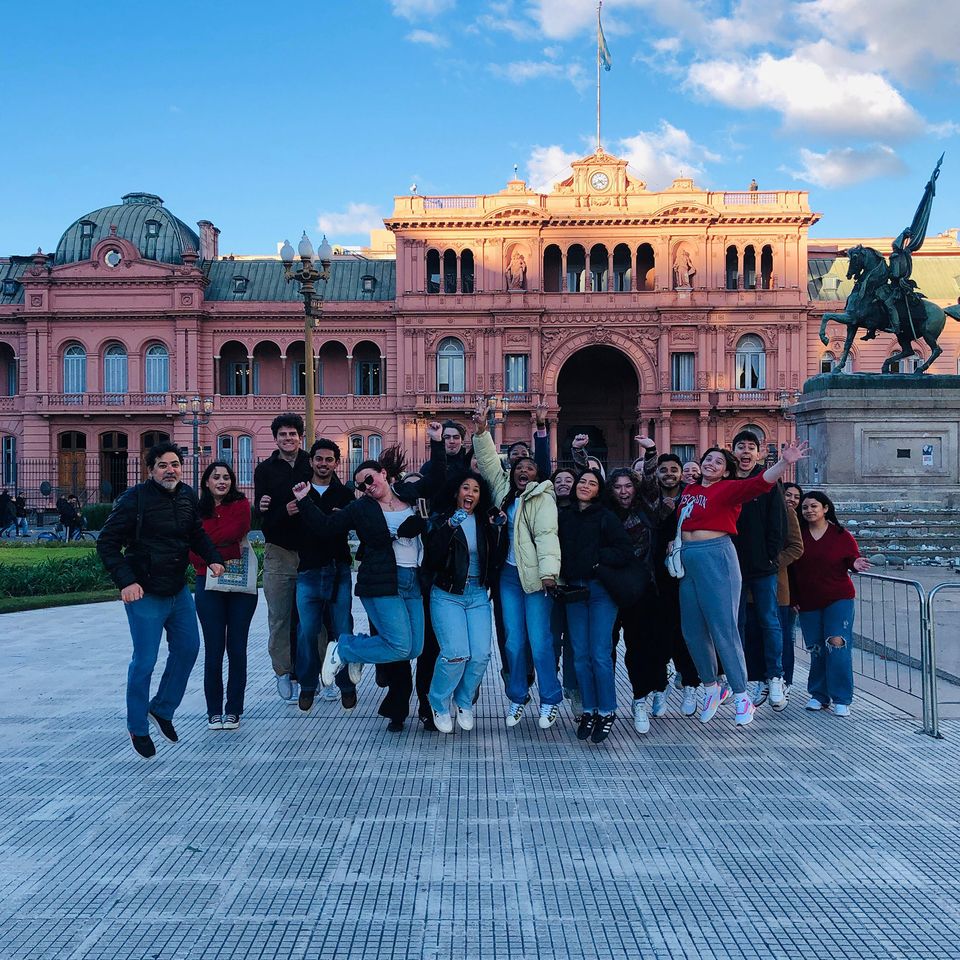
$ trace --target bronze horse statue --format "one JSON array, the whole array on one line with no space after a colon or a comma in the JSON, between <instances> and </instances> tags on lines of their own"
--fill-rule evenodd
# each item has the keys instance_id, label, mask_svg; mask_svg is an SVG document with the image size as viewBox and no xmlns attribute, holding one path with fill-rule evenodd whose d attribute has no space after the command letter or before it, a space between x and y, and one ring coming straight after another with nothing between
<instances>
[{"instance_id":1,"label":"bronze horse statue","mask_svg":"<svg viewBox=\"0 0 960 960\"><path fill-rule=\"evenodd\" d=\"M843 351L835 370L842 371L849 357L849 352L858 329L867 330L866 339L872 339L877 332L892 332L887 308L878 295L878 290L887 285L890 272L884 257L873 248L859 245L840 253L849 257L847 279L855 279L855 285L846 302L844 311L839 313L824 313L820 329L820 340L826 346L829 342L825 327L830 320L846 325L847 329ZM919 295L914 295L922 306L923 315L903 321L896 335L900 350L885 358L880 373L890 373L894 364L915 354L913 340L922 341L930 348L930 356L913 372L919 376L943 353L937 340L944 329L946 315L960 322L960 305L949 306L945 310Z\"/></svg>"}]
</instances>

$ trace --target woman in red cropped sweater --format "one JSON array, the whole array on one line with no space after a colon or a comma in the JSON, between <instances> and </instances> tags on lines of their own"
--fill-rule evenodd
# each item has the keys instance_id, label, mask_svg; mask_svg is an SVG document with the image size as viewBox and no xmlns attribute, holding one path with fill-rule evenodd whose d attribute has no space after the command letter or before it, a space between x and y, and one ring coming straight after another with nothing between
<instances>
[{"instance_id":1,"label":"woman in red cropped sweater","mask_svg":"<svg viewBox=\"0 0 960 960\"><path fill-rule=\"evenodd\" d=\"M736 479L737 463L730 451L716 447L708 449L701 459L701 478L684 489L680 502L683 577L680 581L681 627L689 651L704 685L704 702L700 718L705 724L711 720L720 704L721 693L717 678L717 655L723 663L728 681L735 696L737 725L746 725L753 719L754 708L747 691L747 673L737 620L742 581L736 552L731 537L736 534L741 505L771 489L789 466L807 455L807 444L795 442L784 448L782 458L766 471L746 479Z\"/></svg>"},{"instance_id":2,"label":"woman in red cropped sweater","mask_svg":"<svg viewBox=\"0 0 960 960\"><path fill-rule=\"evenodd\" d=\"M204 684L209 730L237 729L243 712L247 667L247 644L250 624L258 602L258 594L214 591L205 588L206 566L201 557L190 552L190 560L197 572L195 600L204 640ZM215 461L208 466L202 475L199 503L203 526L225 561L240 558L240 541L249 532L251 521L250 503L238 488L232 467L224 461ZM228 659L228 676L224 708L223 663L225 651Z\"/></svg>"}]
</instances>

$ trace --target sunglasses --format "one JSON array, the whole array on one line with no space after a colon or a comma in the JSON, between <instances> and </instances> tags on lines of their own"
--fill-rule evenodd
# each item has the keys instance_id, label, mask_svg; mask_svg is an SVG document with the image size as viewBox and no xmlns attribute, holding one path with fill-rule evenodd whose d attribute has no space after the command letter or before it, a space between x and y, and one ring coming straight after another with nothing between
<instances>
[{"instance_id":1,"label":"sunglasses","mask_svg":"<svg viewBox=\"0 0 960 960\"><path fill-rule=\"evenodd\" d=\"M362 492L366 490L368 487L372 486L375 481L376 475L370 474L364 478L355 480L355 485L356 489Z\"/></svg>"}]
</instances>

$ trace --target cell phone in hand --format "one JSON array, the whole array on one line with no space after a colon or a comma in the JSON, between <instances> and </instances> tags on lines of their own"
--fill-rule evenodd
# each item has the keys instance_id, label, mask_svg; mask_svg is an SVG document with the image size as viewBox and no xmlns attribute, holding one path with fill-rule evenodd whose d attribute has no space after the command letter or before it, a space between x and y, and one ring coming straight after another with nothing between
<instances>
[{"instance_id":1,"label":"cell phone in hand","mask_svg":"<svg viewBox=\"0 0 960 960\"><path fill-rule=\"evenodd\" d=\"M488 512L489 521L496 526L500 526L506 522L506 515L496 507L492 507Z\"/></svg>"}]
</instances>

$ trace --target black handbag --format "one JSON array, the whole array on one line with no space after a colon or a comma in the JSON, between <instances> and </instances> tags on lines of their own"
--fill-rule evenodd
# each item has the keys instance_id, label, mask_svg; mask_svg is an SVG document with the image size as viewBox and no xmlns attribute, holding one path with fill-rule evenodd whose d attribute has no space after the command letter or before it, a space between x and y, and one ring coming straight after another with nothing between
<instances>
[{"instance_id":1,"label":"black handbag","mask_svg":"<svg viewBox=\"0 0 960 960\"><path fill-rule=\"evenodd\" d=\"M616 568L600 565L596 568L597 578L620 609L632 607L641 601L646 591L650 577L646 564L634 556L626 566Z\"/></svg>"},{"instance_id":2,"label":"black handbag","mask_svg":"<svg viewBox=\"0 0 960 960\"><path fill-rule=\"evenodd\" d=\"M567 604L587 601L590 596L590 591L589 586L583 585L577 586L557 584L551 591L554 600L560 603Z\"/></svg>"}]
</instances>

